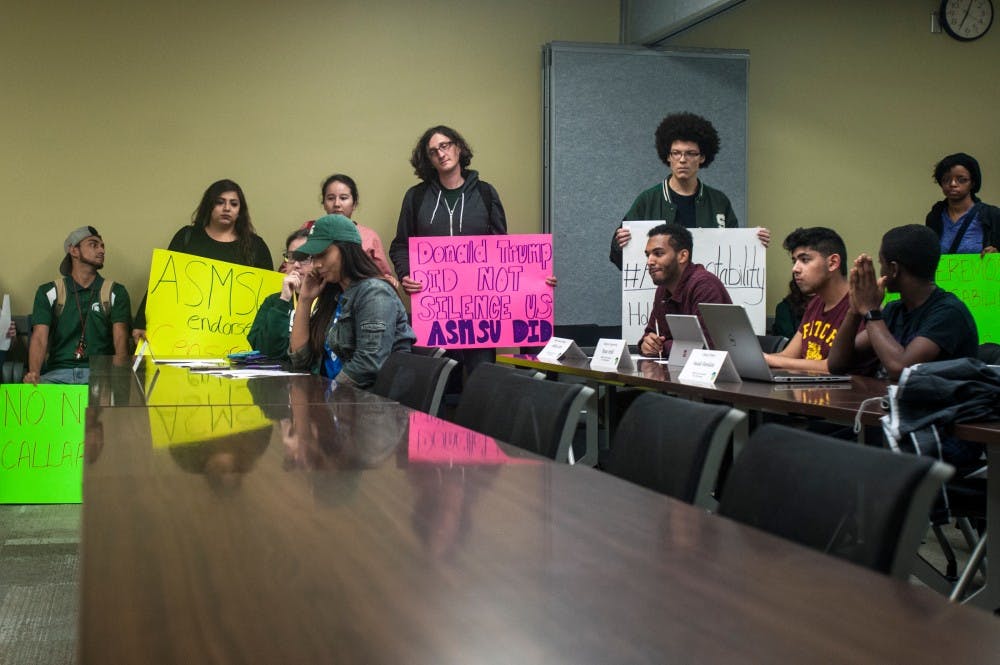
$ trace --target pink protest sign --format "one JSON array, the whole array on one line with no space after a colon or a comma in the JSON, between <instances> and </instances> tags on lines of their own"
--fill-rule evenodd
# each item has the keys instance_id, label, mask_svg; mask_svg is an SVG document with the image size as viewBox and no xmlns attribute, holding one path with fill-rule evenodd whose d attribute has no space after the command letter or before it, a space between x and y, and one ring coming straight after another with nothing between
<instances>
[{"instance_id":1,"label":"pink protest sign","mask_svg":"<svg viewBox=\"0 0 1000 665\"><path fill-rule=\"evenodd\" d=\"M526 235L506 235L415 237L409 238L410 277L423 284L423 290L411 297L413 325L419 346L453 348L530 346L542 346L551 338L554 309L552 288L544 280L553 274L551 234Z\"/></svg>"},{"instance_id":2,"label":"pink protest sign","mask_svg":"<svg viewBox=\"0 0 1000 665\"><path fill-rule=\"evenodd\" d=\"M419 412L412 412L409 419L408 458L411 462L420 462L442 464L483 464L487 465L510 464L536 464L537 460L507 457L493 438Z\"/></svg>"}]
</instances>

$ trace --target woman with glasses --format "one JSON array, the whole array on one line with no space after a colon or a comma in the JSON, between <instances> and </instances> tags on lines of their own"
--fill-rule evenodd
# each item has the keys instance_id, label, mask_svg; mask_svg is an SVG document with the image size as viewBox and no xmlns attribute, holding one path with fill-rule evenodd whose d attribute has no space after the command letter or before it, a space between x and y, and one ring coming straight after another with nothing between
<instances>
[{"instance_id":1,"label":"woman with glasses","mask_svg":"<svg viewBox=\"0 0 1000 665\"><path fill-rule=\"evenodd\" d=\"M408 241L410 237L503 234L507 233L506 217L496 189L486 182L479 180L478 172L468 168L473 156L471 148L458 132L446 126L437 126L426 129L411 153L410 163L421 182L408 190L404 196L398 221L396 235L391 243L389 253L404 291L411 295L420 292L424 285L410 277Z\"/></svg>"},{"instance_id":2,"label":"woman with glasses","mask_svg":"<svg viewBox=\"0 0 1000 665\"><path fill-rule=\"evenodd\" d=\"M299 229L287 237L281 270L285 275L280 292L267 296L259 308L248 336L248 341L253 349L273 359L287 359L291 327L302 283L312 268L312 257L296 252L309 238L309 229ZM325 331L336 307L336 295L331 292L324 297L317 298L310 317L320 331ZM311 369L315 373L319 372L320 366L318 360Z\"/></svg>"},{"instance_id":3,"label":"woman with glasses","mask_svg":"<svg viewBox=\"0 0 1000 665\"><path fill-rule=\"evenodd\" d=\"M706 185L698 178L699 171L712 163L719 150L720 142L717 131L707 119L692 113L670 114L662 120L655 133L655 145L660 159L671 170L666 179L638 195L622 221L662 220L666 223L677 223L688 228L735 228L739 225L729 199L723 192ZM622 249L631 239L631 232L620 225L612 238L609 258L618 268L622 269ZM766 248L771 234L768 229L758 228L758 237Z\"/></svg>"},{"instance_id":4,"label":"woman with glasses","mask_svg":"<svg viewBox=\"0 0 1000 665\"><path fill-rule=\"evenodd\" d=\"M943 254L993 253L1000 245L1000 208L984 203L976 196L982 184L981 170L977 160L966 153L956 153L945 157L934 166L933 179L941 188L945 199L934 204L924 223L940 237L940 249Z\"/></svg>"},{"instance_id":5,"label":"woman with glasses","mask_svg":"<svg viewBox=\"0 0 1000 665\"><path fill-rule=\"evenodd\" d=\"M410 163L421 182L407 190L403 199L395 236L390 245L389 253L404 292L411 295L421 292L425 285L410 276L409 237L507 234L505 213L497 191L493 186L479 179L478 172L469 168L474 153L465 140L455 129L439 125L426 130L418 140L411 154ZM461 363L467 375L480 363L494 361L495 349L477 349L452 350L447 354ZM461 374L455 373L456 383Z\"/></svg>"},{"instance_id":6,"label":"woman with glasses","mask_svg":"<svg viewBox=\"0 0 1000 665\"><path fill-rule=\"evenodd\" d=\"M379 369L392 352L411 350L415 336L407 321L406 311L398 295L363 248L360 234L352 221L342 215L326 215L315 222L305 243L298 247L298 255L311 255L312 265L300 282L298 304L293 316L289 342L289 355L293 368L304 369L320 365L322 374L341 383L352 383L364 388L371 386ZM313 306L323 307L335 302L334 312L327 325L320 325L311 313Z\"/></svg>"}]
</instances>

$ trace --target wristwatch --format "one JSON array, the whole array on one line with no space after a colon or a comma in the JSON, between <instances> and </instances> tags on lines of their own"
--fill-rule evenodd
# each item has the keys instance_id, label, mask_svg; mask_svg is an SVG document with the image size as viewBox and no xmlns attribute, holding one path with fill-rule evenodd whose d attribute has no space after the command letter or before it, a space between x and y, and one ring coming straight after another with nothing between
<instances>
[{"instance_id":1,"label":"wristwatch","mask_svg":"<svg viewBox=\"0 0 1000 665\"><path fill-rule=\"evenodd\" d=\"M882 309L871 309L865 314L863 318L866 322L877 321L882 321Z\"/></svg>"}]
</instances>

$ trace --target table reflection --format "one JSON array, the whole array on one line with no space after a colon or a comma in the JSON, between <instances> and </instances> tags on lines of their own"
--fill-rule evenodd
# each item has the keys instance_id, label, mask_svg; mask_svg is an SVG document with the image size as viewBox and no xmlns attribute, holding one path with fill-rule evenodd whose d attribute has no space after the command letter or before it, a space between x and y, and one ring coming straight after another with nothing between
<instances>
[{"instance_id":1,"label":"table reflection","mask_svg":"<svg viewBox=\"0 0 1000 665\"><path fill-rule=\"evenodd\" d=\"M168 449L172 460L184 471L197 474L203 474L210 487L219 494L226 494L236 491L241 486L244 475L251 471L270 443L272 427L268 426L247 431L241 431L208 440L170 445Z\"/></svg>"}]
</instances>

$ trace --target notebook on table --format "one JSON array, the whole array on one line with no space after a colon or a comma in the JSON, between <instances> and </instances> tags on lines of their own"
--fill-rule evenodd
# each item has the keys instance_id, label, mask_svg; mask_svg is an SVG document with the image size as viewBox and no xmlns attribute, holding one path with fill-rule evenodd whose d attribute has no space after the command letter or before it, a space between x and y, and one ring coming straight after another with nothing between
<instances>
[{"instance_id":1,"label":"notebook on table","mask_svg":"<svg viewBox=\"0 0 1000 665\"><path fill-rule=\"evenodd\" d=\"M740 305L732 304L700 303L699 310L715 349L729 352L736 370L743 379L782 383L850 382L850 375L837 375L821 372L801 370L774 370L768 366L758 340L744 308Z\"/></svg>"}]
</instances>

